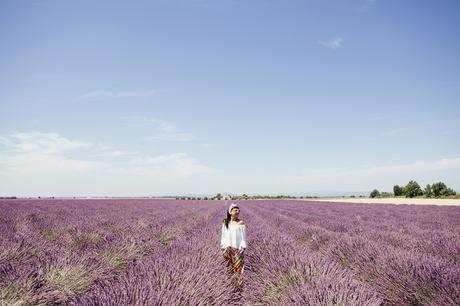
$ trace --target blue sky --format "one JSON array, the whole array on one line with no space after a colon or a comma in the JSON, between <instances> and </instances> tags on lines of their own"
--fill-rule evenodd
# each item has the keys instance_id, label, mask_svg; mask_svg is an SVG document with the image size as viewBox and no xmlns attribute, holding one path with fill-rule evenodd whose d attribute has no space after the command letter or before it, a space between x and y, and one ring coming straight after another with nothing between
<instances>
[{"instance_id":1,"label":"blue sky","mask_svg":"<svg viewBox=\"0 0 460 306\"><path fill-rule=\"evenodd\" d=\"M217 192L244 193L301 193L321 195L330 192L369 192L374 188L390 192L394 184L402 185L415 178L421 186L440 180L460 192L460 44L458 37L460 26L460 4L456 1L339 0L245 1L172 0L144 1L19 1L0 2L0 195L37 196L131 196L187 193L212 194Z\"/></svg>"}]
</instances>

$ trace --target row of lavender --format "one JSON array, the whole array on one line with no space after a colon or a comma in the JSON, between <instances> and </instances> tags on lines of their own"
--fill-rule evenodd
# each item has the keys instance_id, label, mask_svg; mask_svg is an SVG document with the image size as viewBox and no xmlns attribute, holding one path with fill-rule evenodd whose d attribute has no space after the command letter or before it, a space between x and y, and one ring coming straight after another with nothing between
<instances>
[{"instance_id":1,"label":"row of lavender","mask_svg":"<svg viewBox=\"0 0 460 306\"><path fill-rule=\"evenodd\" d=\"M77 303L84 305L236 305L241 301L240 297L233 294L231 278L225 273L225 267L219 246L220 240L220 225L225 215L227 207L220 202L211 202L215 210L205 216L205 220L196 223L191 220L186 226L195 228L191 234L176 240L163 250L161 256L147 256L141 261L128 267L123 274L109 282L95 284L91 292L77 298ZM203 210L200 214L206 214ZM184 206L189 204L184 202Z\"/></svg>"},{"instance_id":2,"label":"row of lavender","mask_svg":"<svg viewBox=\"0 0 460 306\"><path fill-rule=\"evenodd\" d=\"M260 294L260 304L302 304L302 302L311 304L378 305L460 305L460 209L456 207L446 207L403 205L377 205L322 203L311 202L300 206L298 201L283 202L271 201L255 202L245 204L246 211L255 214L280 236L274 241L284 241L285 247L279 246L285 250L288 246L297 249L300 245L304 252L304 258L321 258L327 264L323 271L329 271L339 267L341 271L350 276L361 290L361 299L358 293L346 288L335 291L333 296L327 296L327 291L317 290L317 284L323 281L299 276L283 264L278 274L264 285L265 294ZM376 295L370 298L363 294L365 288ZM342 283L340 273L336 272L336 283ZM266 277L257 280L260 288Z\"/></svg>"},{"instance_id":3,"label":"row of lavender","mask_svg":"<svg viewBox=\"0 0 460 306\"><path fill-rule=\"evenodd\" d=\"M4 234L0 239L0 301L5 301L7 305L28 305L60 303L86 305L360 305L459 305L460 210L456 207L408 206L323 203L288 201L240 201L241 216L247 222L249 247L246 253L247 266L244 273L243 290L234 292L219 249L220 223L225 216L228 202L196 201L103 201L12 201L0 202L0 229Z\"/></svg>"},{"instance_id":4,"label":"row of lavender","mask_svg":"<svg viewBox=\"0 0 460 306\"><path fill-rule=\"evenodd\" d=\"M28 201L0 201L0 275L0 305L44 305L60 303L72 303L80 296L92 291L97 285L115 281L131 266L147 257L162 257L165 250L173 243L178 244L194 233L203 224L207 224L210 216L217 214L217 208L211 203L188 203L188 205L175 201L145 201L141 200L119 201L102 200L96 201L75 201L71 200L59 201Z\"/></svg>"}]
</instances>

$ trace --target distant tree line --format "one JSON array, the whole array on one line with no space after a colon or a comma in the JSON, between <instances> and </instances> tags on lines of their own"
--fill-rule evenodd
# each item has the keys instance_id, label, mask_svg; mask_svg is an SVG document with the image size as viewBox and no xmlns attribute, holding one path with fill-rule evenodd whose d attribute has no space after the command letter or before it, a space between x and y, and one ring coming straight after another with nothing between
<instances>
[{"instance_id":1,"label":"distant tree line","mask_svg":"<svg viewBox=\"0 0 460 306\"><path fill-rule=\"evenodd\" d=\"M452 188L448 187L445 183L441 182L432 183L431 185L427 184L425 188L422 189L418 183L414 180L410 180L405 186L393 185L393 193L384 192L380 193L376 188L370 194L370 198L380 197L403 196L407 198L411 198L419 196L423 196L429 198L438 198L442 197L455 196L456 192Z\"/></svg>"},{"instance_id":2,"label":"distant tree line","mask_svg":"<svg viewBox=\"0 0 460 306\"><path fill-rule=\"evenodd\" d=\"M290 199L319 198L316 196L299 196L299 197L287 195L278 195L274 196L266 195L254 195L250 196L246 194L241 194L243 195L234 195L229 198L232 200L241 200L262 199ZM186 196L176 197L177 200L221 200L224 198L221 193L218 193L214 196L206 197L208 196L200 197Z\"/></svg>"}]
</instances>

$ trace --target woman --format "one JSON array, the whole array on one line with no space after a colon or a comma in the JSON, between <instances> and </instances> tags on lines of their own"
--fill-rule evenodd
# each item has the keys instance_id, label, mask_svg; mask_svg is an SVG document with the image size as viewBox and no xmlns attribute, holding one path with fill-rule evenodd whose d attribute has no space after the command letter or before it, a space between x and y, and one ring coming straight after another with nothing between
<instances>
[{"instance_id":1,"label":"woman","mask_svg":"<svg viewBox=\"0 0 460 306\"><path fill-rule=\"evenodd\" d=\"M244 270L245 261L244 254L247 246L246 237L246 225L239 217L240 210L236 203L231 203L231 204L227 212L227 218L223 220L221 236L221 242L220 246L225 260L227 262L227 266L231 266L231 274L237 274L239 279L236 284L238 289L242 283L241 276Z\"/></svg>"}]
</instances>

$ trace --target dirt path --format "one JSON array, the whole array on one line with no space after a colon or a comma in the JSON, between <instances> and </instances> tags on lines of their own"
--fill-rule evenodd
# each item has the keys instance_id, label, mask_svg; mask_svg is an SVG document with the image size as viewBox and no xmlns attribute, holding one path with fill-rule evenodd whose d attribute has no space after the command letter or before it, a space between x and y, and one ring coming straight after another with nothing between
<instances>
[{"instance_id":1,"label":"dirt path","mask_svg":"<svg viewBox=\"0 0 460 306\"><path fill-rule=\"evenodd\" d=\"M427 205L439 205L456 206L460 206L460 199L440 199L418 198L321 198L319 199L304 199L307 201L314 201L335 202L358 203L370 203L393 204L404 204Z\"/></svg>"}]
</instances>

